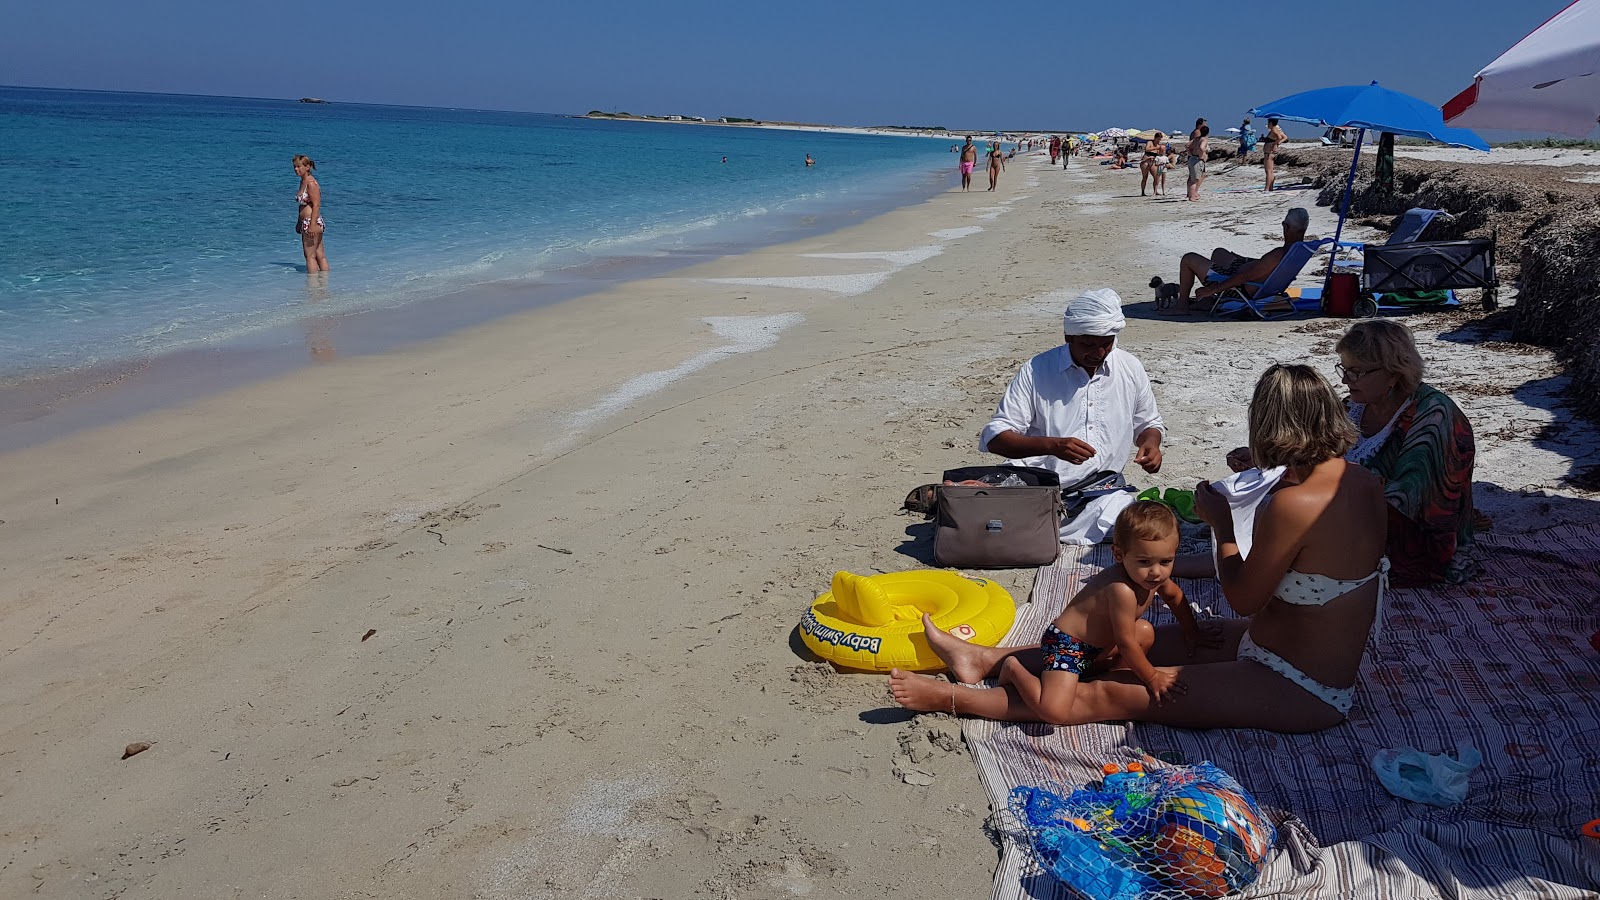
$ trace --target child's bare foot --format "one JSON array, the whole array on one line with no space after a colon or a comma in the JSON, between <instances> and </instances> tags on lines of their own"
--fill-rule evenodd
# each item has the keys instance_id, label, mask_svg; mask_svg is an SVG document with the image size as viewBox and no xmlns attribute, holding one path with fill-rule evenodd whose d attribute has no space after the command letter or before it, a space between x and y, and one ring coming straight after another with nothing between
<instances>
[{"instance_id":1,"label":"child's bare foot","mask_svg":"<svg viewBox=\"0 0 1600 900\"><path fill-rule=\"evenodd\" d=\"M924 630L931 648L949 667L958 682L968 684L975 684L987 677L992 667L984 657L983 648L939 629L928 614L923 615Z\"/></svg>"},{"instance_id":2,"label":"child's bare foot","mask_svg":"<svg viewBox=\"0 0 1600 900\"><path fill-rule=\"evenodd\" d=\"M895 701L905 708L920 712L947 711L952 708L954 685L932 677L902 670L895 668L890 673L890 688Z\"/></svg>"}]
</instances>

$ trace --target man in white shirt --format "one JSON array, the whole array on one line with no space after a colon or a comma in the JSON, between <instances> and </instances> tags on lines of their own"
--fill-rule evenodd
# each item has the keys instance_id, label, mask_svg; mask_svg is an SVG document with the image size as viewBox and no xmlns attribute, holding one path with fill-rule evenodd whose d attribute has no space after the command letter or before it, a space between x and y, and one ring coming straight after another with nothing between
<instances>
[{"instance_id":1,"label":"man in white shirt","mask_svg":"<svg viewBox=\"0 0 1600 900\"><path fill-rule=\"evenodd\" d=\"M1119 296L1110 289L1090 290L1072 301L1063 317L1065 344L1036 356L1023 366L1006 391L993 418L980 434L980 450L1058 472L1065 487L1103 470L1120 472L1131 458L1150 474L1161 469L1164 428L1145 369L1133 355L1115 347L1116 336L1125 325ZM1117 514L1133 500L1133 493L1124 491L1093 499L1083 511L1062 523L1061 538L1064 543L1093 544L1108 540Z\"/></svg>"}]
</instances>

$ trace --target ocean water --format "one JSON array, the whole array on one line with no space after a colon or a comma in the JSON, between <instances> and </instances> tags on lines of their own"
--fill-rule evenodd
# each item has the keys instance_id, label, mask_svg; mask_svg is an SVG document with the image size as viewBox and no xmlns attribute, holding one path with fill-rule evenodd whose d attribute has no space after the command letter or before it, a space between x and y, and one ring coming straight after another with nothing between
<instances>
[{"instance_id":1,"label":"ocean water","mask_svg":"<svg viewBox=\"0 0 1600 900\"><path fill-rule=\"evenodd\" d=\"M0 381L65 371L212 343L301 319L411 303L494 282L556 279L618 260L762 244L829 214L895 205L946 186L953 166L947 142L931 139L586 120L539 114L0 87ZM297 152L313 157L322 189L331 275L310 293L295 225L297 181L289 160Z\"/></svg>"}]
</instances>

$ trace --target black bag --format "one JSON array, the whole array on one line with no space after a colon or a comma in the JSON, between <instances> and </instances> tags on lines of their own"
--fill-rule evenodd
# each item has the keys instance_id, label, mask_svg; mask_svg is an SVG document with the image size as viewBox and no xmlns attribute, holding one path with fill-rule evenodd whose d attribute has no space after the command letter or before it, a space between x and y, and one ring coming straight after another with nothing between
<instances>
[{"instance_id":1,"label":"black bag","mask_svg":"<svg viewBox=\"0 0 1600 900\"><path fill-rule=\"evenodd\" d=\"M1103 470L1062 488L1062 500L1065 519L1069 520L1081 513L1091 500L1119 492L1136 492L1136 487L1127 483L1122 473L1107 470Z\"/></svg>"}]
</instances>

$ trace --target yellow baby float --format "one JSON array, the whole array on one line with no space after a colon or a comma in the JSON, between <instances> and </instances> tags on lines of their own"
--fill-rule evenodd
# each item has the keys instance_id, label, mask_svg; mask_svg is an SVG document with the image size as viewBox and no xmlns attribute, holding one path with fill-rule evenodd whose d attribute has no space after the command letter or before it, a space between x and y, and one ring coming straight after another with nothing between
<instances>
[{"instance_id":1,"label":"yellow baby float","mask_svg":"<svg viewBox=\"0 0 1600 900\"><path fill-rule=\"evenodd\" d=\"M1015 605L1009 593L995 582L937 570L923 570L862 577L842 570L834 575L831 591L819 596L804 616L799 628L803 642L816 654L843 667L884 672L894 668L923 671L944 668L944 664L928 645L921 618L927 612L936 626L974 643L994 647L1010 629L1015 617Z\"/></svg>"}]
</instances>

